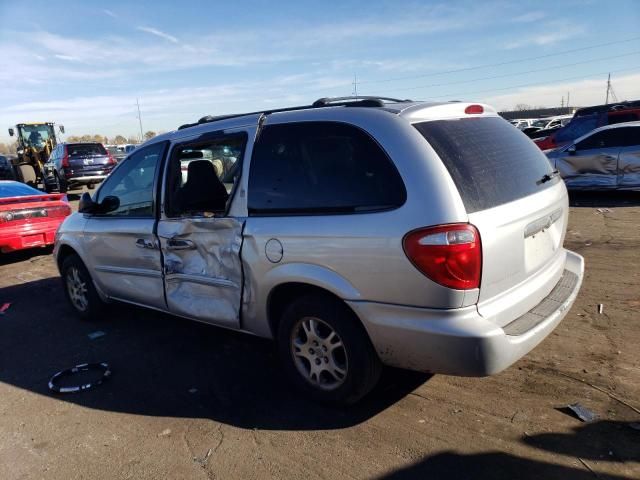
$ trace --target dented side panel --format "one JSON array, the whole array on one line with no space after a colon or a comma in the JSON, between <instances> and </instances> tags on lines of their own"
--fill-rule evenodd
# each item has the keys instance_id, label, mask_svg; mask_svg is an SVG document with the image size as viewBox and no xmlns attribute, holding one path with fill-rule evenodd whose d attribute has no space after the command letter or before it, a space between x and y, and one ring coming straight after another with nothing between
<instances>
[{"instance_id":1,"label":"dented side panel","mask_svg":"<svg viewBox=\"0 0 640 480\"><path fill-rule=\"evenodd\" d=\"M175 314L214 324L232 328L239 328L239 314L242 291L242 269L240 261L240 252L244 219L228 218L186 218L159 221L158 234L163 254L166 298L169 310Z\"/></svg>"},{"instance_id":2,"label":"dented side panel","mask_svg":"<svg viewBox=\"0 0 640 480\"><path fill-rule=\"evenodd\" d=\"M618 168L618 184L619 188L627 188L640 189L640 146L635 146L631 147L626 147L622 148L619 155Z\"/></svg>"},{"instance_id":3,"label":"dented side panel","mask_svg":"<svg viewBox=\"0 0 640 480\"><path fill-rule=\"evenodd\" d=\"M617 186L618 164L618 154L619 148L604 148L606 149L589 150L582 153L579 151L573 155L566 152L561 156L556 159L556 168L558 169L568 188L614 188Z\"/></svg>"}]
</instances>

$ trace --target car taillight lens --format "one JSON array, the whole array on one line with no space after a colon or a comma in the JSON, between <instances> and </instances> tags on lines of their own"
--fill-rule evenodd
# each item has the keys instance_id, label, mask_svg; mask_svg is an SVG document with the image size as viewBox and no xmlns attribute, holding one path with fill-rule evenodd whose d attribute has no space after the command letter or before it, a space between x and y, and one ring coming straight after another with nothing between
<instances>
[{"instance_id":1,"label":"car taillight lens","mask_svg":"<svg viewBox=\"0 0 640 480\"><path fill-rule=\"evenodd\" d=\"M19 209L0 212L0 223L6 223L14 221L43 218L52 218L65 217L71 214L71 208L67 205L57 205L55 206L38 208L24 209Z\"/></svg>"},{"instance_id":2,"label":"car taillight lens","mask_svg":"<svg viewBox=\"0 0 640 480\"><path fill-rule=\"evenodd\" d=\"M65 148L65 152L63 156L61 161L61 165L63 168L67 168L70 166L69 161L69 156Z\"/></svg>"},{"instance_id":3,"label":"car taillight lens","mask_svg":"<svg viewBox=\"0 0 640 480\"><path fill-rule=\"evenodd\" d=\"M435 282L446 287L462 290L474 289L480 286L482 263L481 243L479 233L473 225L467 224L449 224L420 229L410 232L404 237L403 244L404 250L408 258L419 271Z\"/></svg>"},{"instance_id":4,"label":"car taillight lens","mask_svg":"<svg viewBox=\"0 0 640 480\"><path fill-rule=\"evenodd\" d=\"M117 163L115 159L109 151L108 153L108 164L113 165Z\"/></svg>"}]
</instances>

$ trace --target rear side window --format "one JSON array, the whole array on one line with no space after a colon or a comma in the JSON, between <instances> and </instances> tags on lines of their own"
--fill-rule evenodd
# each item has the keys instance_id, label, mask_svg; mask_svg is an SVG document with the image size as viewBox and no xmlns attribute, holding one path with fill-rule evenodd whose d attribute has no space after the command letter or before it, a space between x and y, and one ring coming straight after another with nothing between
<instances>
[{"instance_id":1,"label":"rear side window","mask_svg":"<svg viewBox=\"0 0 640 480\"><path fill-rule=\"evenodd\" d=\"M459 191L468 213L488 209L533 194L559 181L558 176L547 182L541 183L543 176L553 171L546 157L533 142L503 119L496 117L485 117L454 120L443 120L418 123L414 125L434 149L444 163Z\"/></svg>"},{"instance_id":2,"label":"rear side window","mask_svg":"<svg viewBox=\"0 0 640 480\"><path fill-rule=\"evenodd\" d=\"M570 142L584 135L594 129L598 127L599 119L599 114L595 114L587 116L574 117L570 123L555 133L555 140L559 143Z\"/></svg>"},{"instance_id":3,"label":"rear side window","mask_svg":"<svg viewBox=\"0 0 640 480\"><path fill-rule=\"evenodd\" d=\"M91 156L106 155L107 153L105 149L102 144L75 144L73 145L68 145L67 148L68 155L71 157L82 156Z\"/></svg>"},{"instance_id":4,"label":"rear side window","mask_svg":"<svg viewBox=\"0 0 640 480\"><path fill-rule=\"evenodd\" d=\"M250 172L248 203L250 214L287 214L350 213L385 210L395 208L403 204L406 198L405 187L397 170L382 148L365 132L354 126L332 122L305 122L305 123L265 126L254 149Z\"/></svg>"}]
</instances>

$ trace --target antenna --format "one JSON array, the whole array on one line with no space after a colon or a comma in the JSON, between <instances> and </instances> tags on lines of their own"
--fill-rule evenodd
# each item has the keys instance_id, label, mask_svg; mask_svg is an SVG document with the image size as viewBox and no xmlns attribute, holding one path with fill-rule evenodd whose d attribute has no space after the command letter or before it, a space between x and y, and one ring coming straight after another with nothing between
<instances>
[{"instance_id":1,"label":"antenna","mask_svg":"<svg viewBox=\"0 0 640 480\"><path fill-rule=\"evenodd\" d=\"M140 132L140 141L142 144L143 140L143 129L141 119L140 107L139 102L137 97L136 99L136 104L137 108Z\"/></svg>"},{"instance_id":2,"label":"antenna","mask_svg":"<svg viewBox=\"0 0 640 480\"><path fill-rule=\"evenodd\" d=\"M609 92L611 87L610 82L610 78L611 76L609 72L608 77L607 84L606 97L605 104L608 104L609 96Z\"/></svg>"},{"instance_id":3,"label":"antenna","mask_svg":"<svg viewBox=\"0 0 640 480\"><path fill-rule=\"evenodd\" d=\"M352 83L353 87L353 90L352 95L357 98L358 96L358 92L357 88L358 84L357 75L358 74L354 73L354 79Z\"/></svg>"}]
</instances>

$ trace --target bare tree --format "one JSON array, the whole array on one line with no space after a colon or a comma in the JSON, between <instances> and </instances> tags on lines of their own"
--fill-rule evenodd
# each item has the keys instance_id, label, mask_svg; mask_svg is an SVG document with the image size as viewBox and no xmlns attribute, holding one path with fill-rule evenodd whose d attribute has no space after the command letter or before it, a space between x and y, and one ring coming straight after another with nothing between
<instances>
[{"instance_id":1,"label":"bare tree","mask_svg":"<svg viewBox=\"0 0 640 480\"><path fill-rule=\"evenodd\" d=\"M521 111L530 110L533 108L529 105L524 103L518 103L520 104L516 104L514 108L515 111Z\"/></svg>"},{"instance_id":2,"label":"bare tree","mask_svg":"<svg viewBox=\"0 0 640 480\"><path fill-rule=\"evenodd\" d=\"M149 140L156 136L156 132L152 131L147 131L144 135L144 140Z\"/></svg>"}]
</instances>

